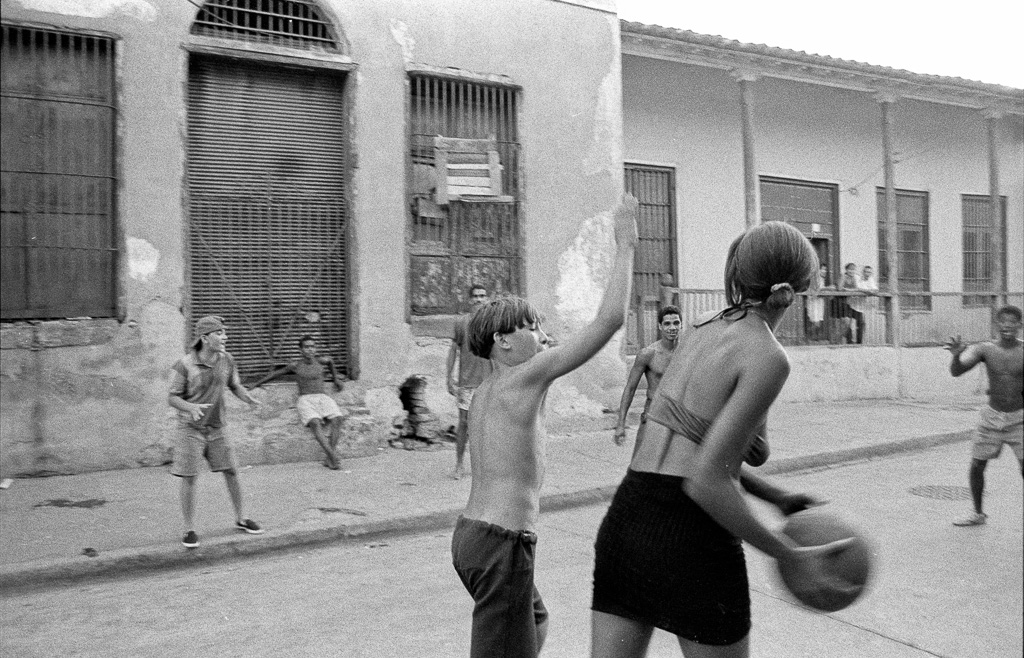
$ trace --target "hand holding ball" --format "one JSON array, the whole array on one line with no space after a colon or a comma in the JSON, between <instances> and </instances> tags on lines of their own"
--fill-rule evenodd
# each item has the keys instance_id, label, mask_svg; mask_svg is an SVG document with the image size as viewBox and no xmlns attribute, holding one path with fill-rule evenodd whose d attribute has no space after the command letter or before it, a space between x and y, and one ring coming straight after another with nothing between
<instances>
[{"instance_id":1,"label":"hand holding ball","mask_svg":"<svg viewBox=\"0 0 1024 658\"><path fill-rule=\"evenodd\" d=\"M788 518L781 531L801 547L795 559L778 561L778 569L784 583L793 595L803 603L820 611L834 612L851 605L864 591L871 574L871 551L867 541L857 530L837 517L818 508L797 512Z\"/></svg>"}]
</instances>

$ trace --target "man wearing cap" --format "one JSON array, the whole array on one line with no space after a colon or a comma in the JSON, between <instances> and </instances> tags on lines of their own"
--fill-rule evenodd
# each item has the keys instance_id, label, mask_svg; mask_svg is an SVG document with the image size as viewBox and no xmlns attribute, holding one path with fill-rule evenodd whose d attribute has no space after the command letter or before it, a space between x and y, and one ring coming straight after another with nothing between
<instances>
[{"instance_id":1,"label":"man wearing cap","mask_svg":"<svg viewBox=\"0 0 1024 658\"><path fill-rule=\"evenodd\" d=\"M196 548L200 543L194 530L195 486L201 463L205 458L213 472L222 471L235 511L237 529L252 535L264 532L256 522L245 517L234 452L222 430L226 423L224 393L226 386L237 397L252 407L259 404L242 385L234 360L225 350L227 335L223 319L217 316L206 316L196 322L192 347L173 367L173 379L169 392L168 403L179 412L179 430L174 451L174 460L171 473L181 479L180 495L185 529L182 544L187 548Z\"/></svg>"}]
</instances>

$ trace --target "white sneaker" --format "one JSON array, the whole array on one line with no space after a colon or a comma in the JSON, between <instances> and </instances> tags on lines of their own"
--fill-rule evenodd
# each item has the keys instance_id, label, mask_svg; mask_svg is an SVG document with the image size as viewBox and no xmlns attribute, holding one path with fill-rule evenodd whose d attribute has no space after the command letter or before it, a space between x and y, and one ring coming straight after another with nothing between
<instances>
[{"instance_id":1,"label":"white sneaker","mask_svg":"<svg viewBox=\"0 0 1024 658\"><path fill-rule=\"evenodd\" d=\"M953 525L960 527L976 526L985 524L987 519L987 514L977 512L964 519L953 522Z\"/></svg>"}]
</instances>

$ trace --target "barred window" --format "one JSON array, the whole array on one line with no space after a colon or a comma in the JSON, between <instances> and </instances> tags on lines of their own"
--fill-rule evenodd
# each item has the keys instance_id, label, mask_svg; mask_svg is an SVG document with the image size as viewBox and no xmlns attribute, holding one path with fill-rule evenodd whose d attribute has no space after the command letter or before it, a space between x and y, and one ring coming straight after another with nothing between
<instances>
[{"instance_id":1,"label":"barred window","mask_svg":"<svg viewBox=\"0 0 1024 658\"><path fill-rule=\"evenodd\" d=\"M115 143L114 42L108 38L62 31L6 25L0 27L0 104L2 108L3 138L0 142L0 223L2 238L2 316L3 320L117 316L118 238L115 207Z\"/></svg>"},{"instance_id":2,"label":"barred window","mask_svg":"<svg viewBox=\"0 0 1024 658\"><path fill-rule=\"evenodd\" d=\"M314 0L205 0L191 28L191 33L196 35L218 37L299 49L330 52L338 52L338 42L331 23L322 16L321 11Z\"/></svg>"},{"instance_id":3,"label":"barred window","mask_svg":"<svg viewBox=\"0 0 1024 658\"><path fill-rule=\"evenodd\" d=\"M489 293L520 293L521 247L519 212L520 181L519 174L520 147L517 129L518 89L511 86L416 73L409 75L410 133L409 137L410 263L411 311L413 315L454 314L464 310L467 288L475 282L486 287ZM485 183L463 188L473 193L449 198L447 187L439 194L439 185L445 185L450 158L447 149L463 151L467 164L460 164L487 176L489 160L493 186L499 193L487 192Z\"/></svg>"},{"instance_id":4,"label":"barred window","mask_svg":"<svg viewBox=\"0 0 1024 658\"><path fill-rule=\"evenodd\" d=\"M630 317L626 328L627 352L633 354L658 339L658 316L662 277L667 275L674 280L676 272L675 261L676 247L675 172L674 168L625 163L625 190L639 201L638 228L638 244L634 261L633 290L630 301Z\"/></svg>"},{"instance_id":5,"label":"barred window","mask_svg":"<svg viewBox=\"0 0 1024 658\"><path fill-rule=\"evenodd\" d=\"M993 277L993 265L995 261L995 251L993 247L993 231L989 196L975 195L962 195L963 243L963 292L998 292ZM1001 197L1002 254L1000 255L1003 290L1006 284L1006 197ZM973 295L965 294L963 298L963 306L990 306L993 302L992 294Z\"/></svg>"},{"instance_id":6,"label":"barred window","mask_svg":"<svg viewBox=\"0 0 1024 658\"><path fill-rule=\"evenodd\" d=\"M896 190L896 218L898 242L896 246L898 271L898 285L901 307L908 310L931 310L931 295L913 294L919 292L930 292L930 271L928 193L908 190ZM877 204L879 259L879 286L888 285L889 270L887 257L888 235L886 224L885 188L877 188Z\"/></svg>"}]
</instances>

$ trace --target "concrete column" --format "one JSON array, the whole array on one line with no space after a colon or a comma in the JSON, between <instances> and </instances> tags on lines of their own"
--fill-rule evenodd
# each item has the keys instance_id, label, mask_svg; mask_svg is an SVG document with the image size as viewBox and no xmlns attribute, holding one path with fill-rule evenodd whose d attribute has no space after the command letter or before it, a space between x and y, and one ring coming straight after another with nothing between
<instances>
[{"instance_id":1,"label":"concrete column","mask_svg":"<svg viewBox=\"0 0 1024 658\"><path fill-rule=\"evenodd\" d=\"M755 163L754 134L750 93L750 84L757 79L757 75L744 71L734 71L733 76L737 79L740 90L740 96L744 173L745 215L747 229L759 224L758 189L757 173Z\"/></svg>"},{"instance_id":2,"label":"concrete column","mask_svg":"<svg viewBox=\"0 0 1024 658\"><path fill-rule=\"evenodd\" d=\"M992 276L993 288L997 293L996 298L996 307L1000 306L1006 303L1003 274L1004 264L1003 259L1002 206L1000 200L997 133L999 120L1002 116L1001 112L989 109L984 114L987 126L989 166L989 195L990 205L989 209L992 228L992 240L993 262L991 272Z\"/></svg>"},{"instance_id":3,"label":"concrete column","mask_svg":"<svg viewBox=\"0 0 1024 658\"><path fill-rule=\"evenodd\" d=\"M889 321L887 325L887 342L896 347L900 346L901 313L899 295L898 272L898 238L895 184L894 131L892 120L892 109L897 97L890 93L878 93L874 99L880 104L883 151L886 238L887 290L891 295Z\"/></svg>"}]
</instances>

